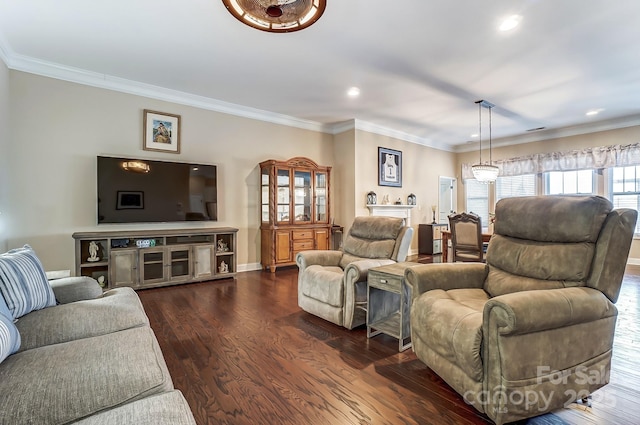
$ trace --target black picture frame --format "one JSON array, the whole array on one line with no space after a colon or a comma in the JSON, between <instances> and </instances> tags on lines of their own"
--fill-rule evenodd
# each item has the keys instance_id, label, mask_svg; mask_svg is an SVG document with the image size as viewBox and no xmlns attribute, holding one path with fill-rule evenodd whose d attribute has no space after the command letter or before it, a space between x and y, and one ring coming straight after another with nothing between
<instances>
[{"instance_id":1,"label":"black picture frame","mask_svg":"<svg viewBox=\"0 0 640 425\"><path fill-rule=\"evenodd\" d=\"M144 209L144 192L140 191L117 191L117 201L116 208L117 210L128 209Z\"/></svg>"},{"instance_id":2,"label":"black picture frame","mask_svg":"<svg viewBox=\"0 0 640 425\"><path fill-rule=\"evenodd\" d=\"M378 147L378 185L381 186L402 187L402 152L397 150L390 149L382 147Z\"/></svg>"}]
</instances>

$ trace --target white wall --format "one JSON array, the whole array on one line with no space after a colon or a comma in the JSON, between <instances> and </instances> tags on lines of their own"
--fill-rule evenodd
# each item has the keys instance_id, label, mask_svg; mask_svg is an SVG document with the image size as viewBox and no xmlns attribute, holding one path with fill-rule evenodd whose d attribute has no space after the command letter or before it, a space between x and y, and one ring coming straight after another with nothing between
<instances>
[{"instance_id":1,"label":"white wall","mask_svg":"<svg viewBox=\"0 0 640 425\"><path fill-rule=\"evenodd\" d=\"M239 228L238 239L239 243L238 264L251 268L259 264L259 183L258 162L271 158L286 159L296 156L305 156L322 165L334 165L333 137L327 134L258 121L38 76L17 71L9 71L9 82L11 90L10 113L13 128L11 143L3 142L2 151L7 163L3 168L11 177L7 201L11 207L7 227L2 235L10 249L27 243L31 244L47 269L74 269L74 242L71 236L76 231L202 227L202 223L126 225L96 225L96 155L108 155L177 161L210 163L218 165L219 220L213 226L229 226ZM142 121L144 108L181 115L181 154L142 151ZM0 72L0 95L6 88L6 70ZM0 134L5 135L5 125L0 125ZM8 115L0 112L0 119Z\"/></svg>"},{"instance_id":2,"label":"white wall","mask_svg":"<svg viewBox=\"0 0 640 425\"><path fill-rule=\"evenodd\" d=\"M377 187L377 146L384 146L405 152L403 188L389 190L394 200L399 196L405 203L408 193L416 193L419 206L413 214L413 225L430 221L429 205L437 203L437 176L454 172L455 154L361 131L351 130L336 136L274 124L82 85L10 70L9 81L11 90L10 113L13 124L12 141L7 150L7 172L12 176L7 198L11 206L5 238L9 249L28 243L33 246L46 269L74 269L74 243L71 234L81 231L202 227L203 223L174 223L123 225L96 225L96 155L105 155L176 161L212 163L218 165L219 221L213 225L239 227L239 246L238 261L240 270L258 267L260 258L258 163L267 159L286 159L296 156L306 156L319 164L332 166L332 217L347 230L356 215L369 214L365 206L366 193L373 189L382 195L388 188ZM180 155L142 150L142 116L144 108L181 115L181 151ZM417 236L412 246L417 250Z\"/></svg>"},{"instance_id":3,"label":"white wall","mask_svg":"<svg viewBox=\"0 0 640 425\"><path fill-rule=\"evenodd\" d=\"M366 196L369 191L374 191L377 195L378 203L381 203L384 195L389 195L391 204L399 198L403 204L407 204L407 196L411 193L416 195L417 205L411 211L411 224L414 229L414 235L411 246L410 254L418 254L418 223L431 223L432 219L431 205L438 205L439 176L450 176L455 174L456 166L456 154L406 142L391 137L374 134L362 131L356 131L355 161L354 198L344 201L354 203L355 216L368 215L369 211L366 207ZM382 147L402 151L402 187L378 186L378 147Z\"/></svg>"},{"instance_id":4,"label":"white wall","mask_svg":"<svg viewBox=\"0 0 640 425\"><path fill-rule=\"evenodd\" d=\"M354 183L356 180L356 168L355 164L357 164L355 153L355 130L350 130L334 136L335 167L332 171L332 177L331 186L334 197L332 199L335 223L344 227L345 233L356 214L355 209L356 200Z\"/></svg>"},{"instance_id":5,"label":"white wall","mask_svg":"<svg viewBox=\"0 0 640 425\"><path fill-rule=\"evenodd\" d=\"M0 58L0 252L5 252L7 249L7 229L6 218L8 214L8 209L10 205L8 196L9 178L9 156L8 154L11 137L11 123L9 106L10 100L9 71L4 62Z\"/></svg>"}]
</instances>

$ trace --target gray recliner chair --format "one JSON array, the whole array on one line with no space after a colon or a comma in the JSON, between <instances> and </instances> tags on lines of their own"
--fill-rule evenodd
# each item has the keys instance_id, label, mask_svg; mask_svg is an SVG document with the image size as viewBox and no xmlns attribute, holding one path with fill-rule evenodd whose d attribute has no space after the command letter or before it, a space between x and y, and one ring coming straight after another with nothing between
<instances>
[{"instance_id":1,"label":"gray recliner chair","mask_svg":"<svg viewBox=\"0 0 640 425\"><path fill-rule=\"evenodd\" d=\"M614 304L618 298L637 218L637 211L628 209L613 210L611 202L599 196L579 197L543 196L502 199L497 203L495 227L486 256L486 263L458 263L418 265L405 270L406 282L411 285L413 300L410 313L412 344L417 357L436 373L469 403L499 424L539 415L562 407L588 395L608 383L617 310Z\"/></svg>"},{"instance_id":2,"label":"gray recliner chair","mask_svg":"<svg viewBox=\"0 0 640 425\"><path fill-rule=\"evenodd\" d=\"M372 216L356 217L344 241L342 250L312 250L298 253L296 261L299 268L298 283L298 304L303 310L350 330L366 322L366 313L364 309L357 307L366 305L368 269L405 260L412 240L413 228L404 226L404 220L399 218Z\"/></svg>"}]
</instances>

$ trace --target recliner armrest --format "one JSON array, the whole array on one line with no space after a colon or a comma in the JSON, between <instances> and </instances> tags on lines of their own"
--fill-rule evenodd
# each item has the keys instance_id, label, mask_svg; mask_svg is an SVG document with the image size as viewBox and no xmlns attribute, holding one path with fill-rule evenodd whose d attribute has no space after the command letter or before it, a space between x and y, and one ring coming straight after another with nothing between
<instances>
[{"instance_id":1,"label":"recliner armrest","mask_svg":"<svg viewBox=\"0 0 640 425\"><path fill-rule=\"evenodd\" d=\"M77 301L84 300L94 299L102 296L103 292L102 289L96 280L90 277L84 276L77 277L68 277L49 281L55 295L56 300L61 304L65 304Z\"/></svg>"},{"instance_id":2,"label":"recliner armrest","mask_svg":"<svg viewBox=\"0 0 640 425\"><path fill-rule=\"evenodd\" d=\"M412 296L414 299L424 292L435 289L449 290L453 289L474 288L483 288L490 268L485 263L432 263L413 266L405 270L405 280L412 288Z\"/></svg>"},{"instance_id":3,"label":"recliner armrest","mask_svg":"<svg viewBox=\"0 0 640 425\"><path fill-rule=\"evenodd\" d=\"M483 315L483 327L498 327L500 335L509 335L524 334L565 327L581 323L586 323L617 315L617 309L604 294L595 289L587 287L571 287L556 289L524 291L497 296L489 300L485 305Z\"/></svg>"},{"instance_id":4,"label":"recliner armrest","mask_svg":"<svg viewBox=\"0 0 640 425\"><path fill-rule=\"evenodd\" d=\"M296 262L301 271L311 265L332 266L339 267L343 252L336 250L311 250L307 251L299 252L296 257Z\"/></svg>"},{"instance_id":5,"label":"recliner armrest","mask_svg":"<svg viewBox=\"0 0 640 425\"><path fill-rule=\"evenodd\" d=\"M358 260L351 263L345 268L345 283L352 283L366 281L368 276L368 270L372 268L386 265L396 263L396 261L389 259L361 259L363 260Z\"/></svg>"}]
</instances>

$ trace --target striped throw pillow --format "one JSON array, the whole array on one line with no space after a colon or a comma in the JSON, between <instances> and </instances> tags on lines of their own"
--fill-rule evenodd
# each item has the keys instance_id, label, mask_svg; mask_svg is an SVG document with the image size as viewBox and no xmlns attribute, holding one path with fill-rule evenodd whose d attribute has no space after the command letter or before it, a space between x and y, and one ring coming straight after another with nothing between
<instances>
[{"instance_id":1,"label":"striped throw pillow","mask_svg":"<svg viewBox=\"0 0 640 425\"><path fill-rule=\"evenodd\" d=\"M28 244L22 248L11 250L4 254L0 255L0 294L3 296L14 320L32 311L56 305L55 295L49 283L42 265L35 253Z\"/></svg>"},{"instance_id":2,"label":"striped throw pillow","mask_svg":"<svg viewBox=\"0 0 640 425\"><path fill-rule=\"evenodd\" d=\"M4 299L1 295L0 298L0 363L7 357L15 352L20 348L21 340L19 332L13 321L12 316Z\"/></svg>"}]
</instances>

